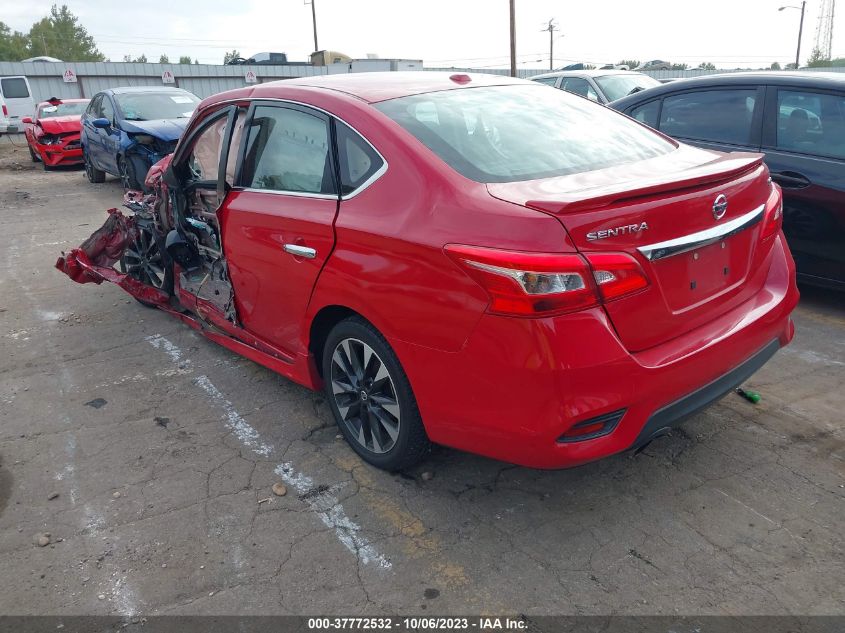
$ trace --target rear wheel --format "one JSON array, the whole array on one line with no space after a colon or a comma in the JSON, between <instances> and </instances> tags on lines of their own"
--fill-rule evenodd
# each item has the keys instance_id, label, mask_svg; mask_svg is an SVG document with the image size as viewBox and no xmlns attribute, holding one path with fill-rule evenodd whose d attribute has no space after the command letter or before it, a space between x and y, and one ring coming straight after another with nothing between
<instances>
[{"instance_id":1,"label":"rear wheel","mask_svg":"<svg viewBox=\"0 0 845 633\"><path fill-rule=\"evenodd\" d=\"M326 396L340 430L355 451L367 462L379 468L391 471L407 468L419 462L431 449L409 381L394 352L384 337L369 323L358 317L352 317L337 324L330 333L324 346L322 362Z\"/></svg>"},{"instance_id":2,"label":"rear wheel","mask_svg":"<svg viewBox=\"0 0 845 633\"><path fill-rule=\"evenodd\" d=\"M96 168L93 164L88 152L84 150L83 158L86 176L90 182L96 184L103 183L105 180L105 172Z\"/></svg>"},{"instance_id":3,"label":"rear wheel","mask_svg":"<svg viewBox=\"0 0 845 633\"><path fill-rule=\"evenodd\" d=\"M159 242L149 227L139 226L139 234L137 239L127 247L120 261L120 270L145 285L170 293L173 289L173 269L172 264L165 252L161 251ZM155 307L154 304L135 298L142 304L148 307Z\"/></svg>"}]
</instances>

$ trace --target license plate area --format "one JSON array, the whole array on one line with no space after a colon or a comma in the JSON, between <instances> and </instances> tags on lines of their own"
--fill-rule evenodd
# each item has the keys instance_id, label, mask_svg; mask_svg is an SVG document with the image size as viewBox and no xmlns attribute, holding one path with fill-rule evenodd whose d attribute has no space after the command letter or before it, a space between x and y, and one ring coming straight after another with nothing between
<instances>
[{"instance_id":1,"label":"license plate area","mask_svg":"<svg viewBox=\"0 0 845 633\"><path fill-rule=\"evenodd\" d=\"M697 305L739 283L747 276L751 252L750 233L744 232L691 251L653 262L654 267L668 305L675 312Z\"/></svg>"}]
</instances>

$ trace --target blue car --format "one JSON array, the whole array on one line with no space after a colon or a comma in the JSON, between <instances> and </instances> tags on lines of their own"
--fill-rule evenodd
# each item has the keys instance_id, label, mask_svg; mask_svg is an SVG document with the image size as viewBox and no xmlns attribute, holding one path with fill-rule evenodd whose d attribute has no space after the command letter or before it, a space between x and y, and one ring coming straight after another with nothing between
<instances>
[{"instance_id":1,"label":"blue car","mask_svg":"<svg viewBox=\"0 0 845 633\"><path fill-rule=\"evenodd\" d=\"M150 167L175 149L176 145L200 99L195 95L183 89L162 87L124 87L105 90L95 95L81 118L82 128L81 141L86 174L91 183L103 183L106 173L119 177L125 189L142 189L144 179Z\"/></svg>"}]
</instances>

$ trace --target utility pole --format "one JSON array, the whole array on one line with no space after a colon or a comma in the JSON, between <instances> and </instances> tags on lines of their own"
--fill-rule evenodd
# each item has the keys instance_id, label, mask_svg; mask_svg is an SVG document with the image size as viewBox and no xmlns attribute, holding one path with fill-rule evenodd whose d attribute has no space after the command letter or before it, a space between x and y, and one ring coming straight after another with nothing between
<instances>
[{"instance_id":1,"label":"utility pole","mask_svg":"<svg viewBox=\"0 0 845 633\"><path fill-rule=\"evenodd\" d=\"M319 50L317 33L316 14L315 4L316 0L305 0L305 4L310 4L312 8L312 22L313 26L314 48L314 52L317 52Z\"/></svg>"},{"instance_id":2,"label":"utility pole","mask_svg":"<svg viewBox=\"0 0 845 633\"><path fill-rule=\"evenodd\" d=\"M802 0L801 15L800 19L798 41L797 46L795 66L796 72L800 67L800 52L804 18L806 5L806 0Z\"/></svg>"},{"instance_id":3,"label":"utility pole","mask_svg":"<svg viewBox=\"0 0 845 633\"><path fill-rule=\"evenodd\" d=\"M779 7L778 11L783 11L786 9L795 9L801 11L797 48L796 53L795 70L799 70L800 60L800 55L801 43L806 4L806 0L802 0L801 7L790 5ZM816 39L816 47L819 48L819 33L817 30ZM824 16L823 12L820 16L820 25ZM821 11L824 11L824 6ZM835 0L831 0L832 3Z\"/></svg>"},{"instance_id":4,"label":"utility pole","mask_svg":"<svg viewBox=\"0 0 845 633\"><path fill-rule=\"evenodd\" d=\"M553 58L553 53L554 31L559 30L557 24L554 23L554 19L550 19L545 28L541 31L548 31L550 38L550 48L549 71L554 70L553 65L554 65Z\"/></svg>"},{"instance_id":5,"label":"utility pole","mask_svg":"<svg viewBox=\"0 0 845 633\"><path fill-rule=\"evenodd\" d=\"M510 74L513 78L517 76L516 65L516 43L515 20L515 0L509 0L510 20Z\"/></svg>"}]
</instances>

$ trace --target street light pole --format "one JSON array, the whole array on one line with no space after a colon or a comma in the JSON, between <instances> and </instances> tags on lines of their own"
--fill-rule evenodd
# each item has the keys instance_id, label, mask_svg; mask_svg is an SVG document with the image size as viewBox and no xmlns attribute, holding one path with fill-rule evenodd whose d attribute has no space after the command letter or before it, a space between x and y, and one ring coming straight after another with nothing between
<instances>
[{"instance_id":1,"label":"street light pole","mask_svg":"<svg viewBox=\"0 0 845 633\"><path fill-rule=\"evenodd\" d=\"M800 59L800 52L804 17L806 4L806 0L802 0L801 15L799 27L799 32L797 46L795 68L797 70L799 69Z\"/></svg>"},{"instance_id":2,"label":"street light pole","mask_svg":"<svg viewBox=\"0 0 845 633\"><path fill-rule=\"evenodd\" d=\"M517 76L516 65L516 43L515 20L515 0L509 0L510 22L510 74L513 78Z\"/></svg>"},{"instance_id":3,"label":"street light pole","mask_svg":"<svg viewBox=\"0 0 845 633\"><path fill-rule=\"evenodd\" d=\"M779 7L778 11L782 11L788 8L796 9L796 10L800 9L801 15L799 26L799 30L796 54L795 69L797 70L800 65L800 52L803 29L804 15L805 17L806 0L802 0L801 8L792 5L788 5Z\"/></svg>"}]
</instances>

